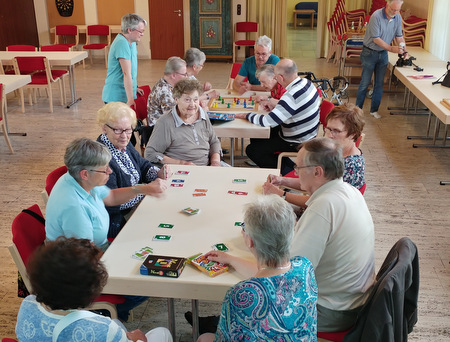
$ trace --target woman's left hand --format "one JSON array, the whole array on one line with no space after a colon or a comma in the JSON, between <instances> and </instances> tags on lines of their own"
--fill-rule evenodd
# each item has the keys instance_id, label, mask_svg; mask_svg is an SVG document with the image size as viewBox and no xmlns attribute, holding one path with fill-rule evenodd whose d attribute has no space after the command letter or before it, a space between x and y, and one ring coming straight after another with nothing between
<instances>
[{"instance_id":1,"label":"woman's left hand","mask_svg":"<svg viewBox=\"0 0 450 342\"><path fill-rule=\"evenodd\" d=\"M266 181L263 185L263 194L267 195L270 194L275 194L279 196L282 196L284 192L279 188L268 181Z\"/></svg>"},{"instance_id":2,"label":"woman's left hand","mask_svg":"<svg viewBox=\"0 0 450 342\"><path fill-rule=\"evenodd\" d=\"M130 332L126 332L126 335L129 340L134 341L140 341L147 342L147 339L145 335L141 330L138 329Z\"/></svg>"},{"instance_id":3,"label":"woman's left hand","mask_svg":"<svg viewBox=\"0 0 450 342\"><path fill-rule=\"evenodd\" d=\"M160 197L162 194L167 188L167 181L160 178L158 178L156 179L150 183L143 185L141 185L143 191L142 192L143 194L152 196L156 197Z\"/></svg>"},{"instance_id":4,"label":"woman's left hand","mask_svg":"<svg viewBox=\"0 0 450 342\"><path fill-rule=\"evenodd\" d=\"M157 174L158 178L166 180L166 179L171 178L173 174L171 169L169 165L167 164L165 164L158 172Z\"/></svg>"},{"instance_id":5,"label":"woman's left hand","mask_svg":"<svg viewBox=\"0 0 450 342\"><path fill-rule=\"evenodd\" d=\"M137 95L142 96L144 95L144 90L140 88L137 88Z\"/></svg>"}]
</instances>

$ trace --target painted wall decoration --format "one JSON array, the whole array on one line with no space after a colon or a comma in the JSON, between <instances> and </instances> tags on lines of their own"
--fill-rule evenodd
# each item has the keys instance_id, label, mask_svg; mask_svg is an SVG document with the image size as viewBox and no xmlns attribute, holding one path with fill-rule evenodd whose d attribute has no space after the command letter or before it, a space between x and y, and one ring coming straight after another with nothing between
<instances>
[{"instance_id":1,"label":"painted wall decoration","mask_svg":"<svg viewBox=\"0 0 450 342\"><path fill-rule=\"evenodd\" d=\"M55 0L57 9L60 16L64 17L68 17L72 16L74 7L74 1L72 0Z\"/></svg>"},{"instance_id":2,"label":"painted wall decoration","mask_svg":"<svg viewBox=\"0 0 450 342\"><path fill-rule=\"evenodd\" d=\"M221 14L222 12L222 8L221 4L222 0L199 0L199 14Z\"/></svg>"},{"instance_id":3,"label":"painted wall decoration","mask_svg":"<svg viewBox=\"0 0 450 342\"><path fill-rule=\"evenodd\" d=\"M200 49L217 48L222 48L222 17L199 17L200 25Z\"/></svg>"}]
</instances>

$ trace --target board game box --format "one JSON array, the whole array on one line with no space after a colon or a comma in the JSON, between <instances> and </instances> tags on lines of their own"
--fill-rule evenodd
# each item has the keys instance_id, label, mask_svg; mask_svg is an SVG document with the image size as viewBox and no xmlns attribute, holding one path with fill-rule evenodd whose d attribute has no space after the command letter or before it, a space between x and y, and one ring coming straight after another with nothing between
<instances>
[{"instance_id":1,"label":"board game box","mask_svg":"<svg viewBox=\"0 0 450 342\"><path fill-rule=\"evenodd\" d=\"M223 113L207 112L208 116L210 120L231 121L235 119L235 115L230 113Z\"/></svg>"},{"instance_id":2,"label":"board game box","mask_svg":"<svg viewBox=\"0 0 450 342\"><path fill-rule=\"evenodd\" d=\"M178 278L184 268L186 259L184 258L167 256L149 255L142 264L140 268L140 274L145 275L162 276L167 277Z\"/></svg>"},{"instance_id":3,"label":"board game box","mask_svg":"<svg viewBox=\"0 0 450 342\"><path fill-rule=\"evenodd\" d=\"M243 97L235 96L237 97L229 96L222 96L224 97L218 96L220 97L215 97L210 99L208 103L208 107L210 111L244 111L242 112L258 111L259 105L254 99L253 97Z\"/></svg>"},{"instance_id":4,"label":"board game box","mask_svg":"<svg viewBox=\"0 0 450 342\"><path fill-rule=\"evenodd\" d=\"M203 253L199 253L189 257L188 257L186 261L200 270L205 273L212 277L216 276L223 273L229 269L228 265L223 264L215 261L211 261L207 259Z\"/></svg>"}]
</instances>

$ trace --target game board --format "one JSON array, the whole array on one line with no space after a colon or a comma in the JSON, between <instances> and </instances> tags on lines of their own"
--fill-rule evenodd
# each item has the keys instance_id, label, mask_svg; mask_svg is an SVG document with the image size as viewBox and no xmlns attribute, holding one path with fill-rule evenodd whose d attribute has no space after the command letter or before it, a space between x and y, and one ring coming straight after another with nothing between
<instances>
[{"instance_id":1,"label":"game board","mask_svg":"<svg viewBox=\"0 0 450 342\"><path fill-rule=\"evenodd\" d=\"M208 104L209 111L244 111L242 112L251 111L258 111L259 104L255 101L253 97L226 96L220 97L211 98Z\"/></svg>"}]
</instances>

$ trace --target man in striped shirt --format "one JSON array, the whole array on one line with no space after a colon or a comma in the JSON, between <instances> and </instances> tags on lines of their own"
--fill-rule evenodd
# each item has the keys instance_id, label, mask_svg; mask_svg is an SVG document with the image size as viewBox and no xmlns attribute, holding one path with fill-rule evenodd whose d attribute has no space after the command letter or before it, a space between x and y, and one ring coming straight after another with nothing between
<instances>
[{"instance_id":1,"label":"man in striped shirt","mask_svg":"<svg viewBox=\"0 0 450 342\"><path fill-rule=\"evenodd\" d=\"M275 76L277 81L287 90L275 107L266 109L271 110L267 115L254 113L237 113L234 118L245 119L255 124L265 127L271 126L270 139L251 139L249 144L246 149L247 156L260 167L265 168L276 168L277 164L278 152L297 152L300 144L316 137L319 123L319 119L320 97L314 85L308 80L304 78L299 78L297 74L298 69L296 64L293 60L287 59L283 59L275 66Z\"/></svg>"}]
</instances>

